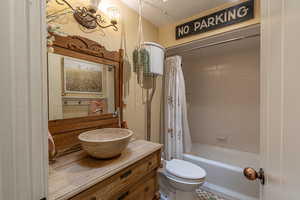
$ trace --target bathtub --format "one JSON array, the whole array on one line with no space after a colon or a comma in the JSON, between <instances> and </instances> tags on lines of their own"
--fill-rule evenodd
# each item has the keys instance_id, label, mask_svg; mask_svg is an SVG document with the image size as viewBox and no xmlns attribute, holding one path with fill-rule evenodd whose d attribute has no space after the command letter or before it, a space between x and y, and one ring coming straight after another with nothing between
<instances>
[{"instance_id":1,"label":"bathtub","mask_svg":"<svg viewBox=\"0 0 300 200\"><path fill-rule=\"evenodd\" d=\"M184 154L184 159L200 166L207 171L207 177L206 182L203 187L206 189L233 200L259 200L259 183L256 181L248 181L243 175L243 169L246 167L252 167L258 170L259 163L259 159L258 154L243 152L235 150L228 149L215 146L196 143L194 143L192 147L192 152Z\"/></svg>"}]
</instances>

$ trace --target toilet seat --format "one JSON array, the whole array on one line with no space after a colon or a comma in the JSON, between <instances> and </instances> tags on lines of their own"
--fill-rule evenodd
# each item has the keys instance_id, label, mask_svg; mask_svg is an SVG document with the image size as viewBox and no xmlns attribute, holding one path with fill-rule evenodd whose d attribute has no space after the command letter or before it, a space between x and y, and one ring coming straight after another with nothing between
<instances>
[{"instance_id":1,"label":"toilet seat","mask_svg":"<svg viewBox=\"0 0 300 200\"><path fill-rule=\"evenodd\" d=\"M170 190L174 189L182 192L195 192L195 190L201 186L205 182L206 174L205 170L198 166L190 162L176 159L173 160L164 162L164 167L159 170L159 176L160 184L164 184L165 187L170 189ZM166 180L166 182L163 181Z\"/></svg>"},{"instance_id":2,"label":"toilet seat","mask_svg":"<svg viewBox=\"0 0 300 200\"><path fill-rule=\"evenodd\" d=\"M179 183L183 184L192 185L196 185L204 183L205 179L206 178L200 179L186 179L175 176L167 172L166 171L165 175L169 180Z\"/></svg>"},{"instance_id":3,"label":"toilet seat","mask_svg":"<svg viewBox=\"0 0 300 200\"><path fill-rule=\"evenodd\" d=\"M166 163L166 170L167 174L166 174L169 178L178 180L179 181L189 184L193 184L201 182L204 182L205 176L206 178L206 174L205 170L198 166L190 162L182 160L176 159L172 159L174 160L168 161Z\"/></svg>"}]
</instances>

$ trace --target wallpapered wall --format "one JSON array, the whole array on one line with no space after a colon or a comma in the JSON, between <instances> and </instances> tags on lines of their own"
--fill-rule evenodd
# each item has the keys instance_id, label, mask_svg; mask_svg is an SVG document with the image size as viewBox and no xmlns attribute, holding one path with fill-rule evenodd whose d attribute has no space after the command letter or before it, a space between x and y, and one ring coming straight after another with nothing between
<instances>
[{"instance_id":1,"label":"wallpapered wall","mask_svg":"<svg viewBox=\"0 0 300 200\"><path fill-rule=\"evenodd\" d=\"M131 72L129 78L129 94L125 102L127 104L124 115L129 127L134 131L137 138L145 138L145 113L144 111L145 107L142 101L142 91L137 84L136 75ZM116 32L109 28L99 31L88 33L83 32L71 14L69 14L58 20L53 23L60 26L62 31L71 35L79 35L96 41L105 46L109 50L117 50L120 48L121 40L121 30ZM123 20L127 46L126 51L129 57L131 64L132 62L132 53L137 43L138 26L138 14L134 11L126 6L118 0L103 0L102 3L111 3L119 7L121 14L120 20ZM159 141L159 121L161 90L161 79L159 79L156 93L153 100L152 113L152 141ZM143 36L145 41L157 42L158 38L158 28L143 18L143 26L144 32ZM49 2L47 8L47 12L50 13L61 10L66 7L57 5L54 1ZM78 0L69 0L74 7L82 5L87 2ZM121 22L117 25L120 27Z\"/></svg>"}]
</instances>

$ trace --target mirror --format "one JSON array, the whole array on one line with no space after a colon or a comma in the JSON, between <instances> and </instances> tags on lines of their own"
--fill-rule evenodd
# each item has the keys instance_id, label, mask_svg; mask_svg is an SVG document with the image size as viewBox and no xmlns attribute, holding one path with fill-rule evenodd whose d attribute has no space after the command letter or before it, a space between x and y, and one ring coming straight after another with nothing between
<instances>
[{"instance_id":1,"label":"mirror","mask_svg":"<svg viewBox=\"0 0 300 200\"><path fill-rule=\"evenodd\" d=\"M117 51L109 51L99 43L81 36L71 35L64 35L48 32L48 95L49 115L48 128L53 138L55 145L56 155L59 156L78 150L81 148L78 138L79 134L86 131L109 127L116 128L124 126L123 117L123 58L124 52L121 48Z\"/></svg>"},{"instance_id":2,"label":"mirror","mask_svg":"<svg viewBox=\"0 0 300 200\"><path fill-rule=\"evenodd\" d=\"M74 58L53 53L48 53L48 68L49 100L49 120L66 119L101 115L115 112L115 71L114 66L86 61L81 59Z\"/></svg>"}]
</instances>

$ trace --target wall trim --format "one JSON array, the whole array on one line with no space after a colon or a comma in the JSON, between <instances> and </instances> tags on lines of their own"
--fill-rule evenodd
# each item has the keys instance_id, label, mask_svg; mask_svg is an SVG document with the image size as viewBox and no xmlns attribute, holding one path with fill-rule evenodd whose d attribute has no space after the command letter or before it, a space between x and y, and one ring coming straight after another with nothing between
<instances>
[{"instance_id":1,"label":"wall trim","mask_svg":"<svg viewBox=\"0 0 300 200\"><path fill-rule=\"evenodd\" d=\"M0 48L1 62L0 80L1 102L0 107L1 111L0 122L1 120L0 151L1 155L0 160L0 199L4 199L15 200L19 199L26 200L38 200L47 196L48 157L47 132L47 92L46 44L45 5L47 1L34 1L30 0L26 1L12 0L2 2L3 9L0 15L1 26L3 27L0 38L2 44Z\"/></svg>"}]
</instances>

